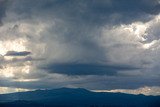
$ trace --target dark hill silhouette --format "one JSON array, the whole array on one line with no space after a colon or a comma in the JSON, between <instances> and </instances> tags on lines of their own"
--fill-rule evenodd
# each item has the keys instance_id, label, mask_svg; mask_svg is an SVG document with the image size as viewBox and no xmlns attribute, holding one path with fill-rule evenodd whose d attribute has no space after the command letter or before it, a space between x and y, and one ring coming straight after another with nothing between
<instances>
[{"instance_id":1,"label":"dark hill silhouette","mask_svg":"<svg viewBox=\"0 0 160 107\"><path fill-rule=\"evenodd\" d=\"M80 88L75 89L69 88L59 88L61 89L43 90L38 90L34 91L22 92L7 94L1 94L0 97L0 107L160 107L160 96L153 96L137 95L118 93L112 93L100 92L102 93L93 92Z\"/></svg>"}]
</instances>

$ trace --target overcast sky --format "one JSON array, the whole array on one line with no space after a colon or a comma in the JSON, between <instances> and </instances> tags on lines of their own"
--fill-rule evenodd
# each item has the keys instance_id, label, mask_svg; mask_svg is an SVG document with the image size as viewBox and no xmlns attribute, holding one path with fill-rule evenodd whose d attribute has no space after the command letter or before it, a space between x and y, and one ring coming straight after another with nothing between
<instances>
[{"instance_id":1,"label":"overcast sky","mask_svg":"<svg viewBox=\"0 0 160 107\"><path fill-rule=\"evenodd\" d=\"M144 87L153 87L160 88L160 8L160 0L0 0L0 88L4 92L9 92L7 88L24 89L41 89L48 88L71 87L79 87L94 90L115 90L117 89L132 90L140 89Z\"/></svg>"}]
</instances>

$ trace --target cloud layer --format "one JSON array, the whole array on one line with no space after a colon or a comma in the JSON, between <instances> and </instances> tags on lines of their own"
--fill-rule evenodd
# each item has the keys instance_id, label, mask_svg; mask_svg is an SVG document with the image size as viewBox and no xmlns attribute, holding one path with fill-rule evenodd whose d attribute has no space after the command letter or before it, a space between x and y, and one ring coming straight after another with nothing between
<instances>
[{"instance_id":1,"label":"cloud layer","mask_svg":"<svg viewBox=\"0 0 160 107\"><path fill-rule=\"evenodd\" d=\"M0 28L0 55L1 53L0 60L0 86L6 87L27 88L33 89L38 88L53 88L65 86L70 87L81 87L91 89L120 89L125 88L130 89L148 86L160 86L159 56L160 40L159 32L160 20L160 5L158 0L119 0L121 1L113 0L103 0L99 1L95 0L37 0L31 1L33 0L2 0L0 3L0 21L2 24Z\"/></svg>"}]
</instances>

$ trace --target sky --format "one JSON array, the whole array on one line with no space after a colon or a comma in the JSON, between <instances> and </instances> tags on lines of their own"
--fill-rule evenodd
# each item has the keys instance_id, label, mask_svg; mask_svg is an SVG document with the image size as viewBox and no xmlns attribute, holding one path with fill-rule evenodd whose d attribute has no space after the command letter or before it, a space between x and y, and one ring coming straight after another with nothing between
<instances>
[{"instance_id":1,"label":"sky","mask_svg":"<svg viewBox=\"0 0 160 107\"><path fill-rule=\"evenodd\" d=\"M109 90L112 92L117 92L144 93L150 91L154 95L160 94L160 29L160 0L0 0L0 93L5 93L38 89L48 89L64 87L77 88L77 87L100 91Z\"/></svg>"}]
</instances>

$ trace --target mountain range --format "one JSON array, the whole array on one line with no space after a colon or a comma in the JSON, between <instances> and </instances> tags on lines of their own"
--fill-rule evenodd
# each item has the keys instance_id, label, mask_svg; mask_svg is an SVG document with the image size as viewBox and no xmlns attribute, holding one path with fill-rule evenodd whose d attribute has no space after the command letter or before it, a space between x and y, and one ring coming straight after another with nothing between
<instances>
[{"instance_id":1,"label":"mountain range","mask_svg":"<svg viewBox=\"0 0 160 107\"><path fill-rule=\"evenodd\" d=\"M0 107L160 107L160 96L147 96L140 94L141 95L136 95L120 93L99 92L93 92L85 89L79 88L60 88L58 89L54 89L38 90L25 92L21 92L5 94L0 94Z\"/></svg>"}]
</instances>

